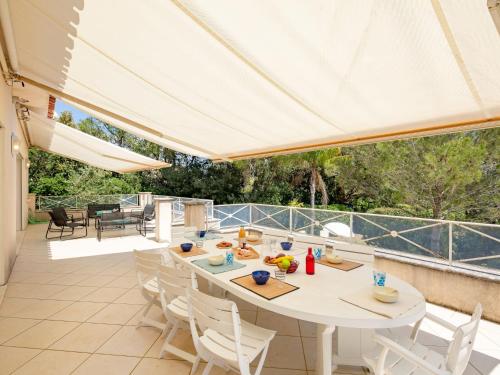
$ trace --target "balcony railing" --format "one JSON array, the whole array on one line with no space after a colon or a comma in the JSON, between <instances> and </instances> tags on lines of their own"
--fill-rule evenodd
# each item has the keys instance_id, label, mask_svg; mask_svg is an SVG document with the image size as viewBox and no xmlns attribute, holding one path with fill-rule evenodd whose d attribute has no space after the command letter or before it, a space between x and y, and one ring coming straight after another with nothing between
<instances>
[{"instance_id":1,"label":"balcony railing","mask_svg":"<svg viewBox=\"0 0 500 375\"><path fill-rule=\"evenodd\" d=\"M139 198L138 194L118 194L114 195L83 195L61 196L36 196L36 209L40 211L48 211L55 207L63 207L69 209L86 209L88 204L120 204L121 207L131 207L139 205Z\"/></svg>"},{"instance_id":2,"label":"balcony railing","mask_svg":"<svg viewBox=\"0 0 500 375\"><path fill-rule=\"evenodd\" d=\"M151 195L152 200L158 197L166 197L173 198L173 223L182 223L184 218L184 202L196 200L205 203L211 227L229 228L243 225L266 229L280 230L292 234L296 233L330 238L375 247L376 251L411 258L428 260L456 267L465 267L500 274L500 225L394 216L328 210L257 204L245 204L213 205L213 200L183 197ZM117 195L63 196L37 196L36 203L37 210L45 211L57 206L61 206L72 209L83 209L92 203L119 203L123 208L139 206L139 194L124 194Z\"/></svg>"},{"instance_id":3,"label":"balcony railing","mask_svg":"<svg viewBox=\"0 0 500 375\"><path fill-rule=\"evenodd\" d=\"M500 272L500 225L416 218L327 210L256 204L234 204L230 205L217 205L213 207L214 217L222 229L243 225L303 234L340 239L344 241L376 247L377 252L383 252L411 258L428 260L452 266L472 268L496 274Z\"/></svg>"}]
</instances>

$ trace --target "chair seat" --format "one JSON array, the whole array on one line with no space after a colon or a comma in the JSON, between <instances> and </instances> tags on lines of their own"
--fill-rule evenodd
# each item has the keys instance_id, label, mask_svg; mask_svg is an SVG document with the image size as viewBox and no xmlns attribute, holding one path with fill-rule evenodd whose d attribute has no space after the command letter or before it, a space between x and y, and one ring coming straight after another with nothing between
<instances>
[{"instance_id":1,"label":"chair seat","mask_svg":"<svg viewBox=\"0 0 500 375\"><path fill-rule=\"evenodd\" d=\"M270 341L272 340L276 333L275 331L265 329L241 320L241 342L243 354L248 360L249 363L253 361ZM235 346L234 337L227 335L223 335L211 329L207 329L203 334L200 340L204 347L210 352L219 357L223 358L234 366L238 367L238 360L236 352L234 350Z\"/></svg>"},{"instance_id":2,"label":"chair seat","mask_svg":"<svg viewBox=\"0 0 500 375\"><path fill-rule=\"evenodd\" d=\"M84 222L78 222L74 221L76 222L68 222L64 225L71 228L84 227L86 226L86 223Z\"/></svg>"},{"instance_id":3,"label":"chair seat","mask_svg":"<svg viewBox=\"0 0 500 375\"><path fill-rule=\"evenodd\" d=\"M151 294L155 295L159 295L159 289L158 282L156 278L153 278L143 284L143 288L148 292Z\"/></svg>"},{"instance_id":4,"label":"chair seat","mask_svg":"<svg viewBox=\"0 0 500 375\"><path fill-rule=\"evenodd\" d=\"M187 299L183 296L179 296L171 301L167 306L167 308L171 314L172 313L177 318L187 322L189 320L188 309Z\"/></svg>"},{"instance_id":5,"label":"chair seat","mask_svg":"<svg viewBox=\"0 0 500 375\"><path fill-rule=\"evenodd\" d=\"M445 359L443 355L429 349L425 346L408 338L394 339L394 341L435 367L444 371L447 371ZM428 373L409 362L403 359L397 354L389 350L385 363L385 374L392 375L405 375L409 374L414 375L429 375ZM381 346L363 356L368 365L373 369L375 368L382 349Z\"/></svg>"}]
</instances>

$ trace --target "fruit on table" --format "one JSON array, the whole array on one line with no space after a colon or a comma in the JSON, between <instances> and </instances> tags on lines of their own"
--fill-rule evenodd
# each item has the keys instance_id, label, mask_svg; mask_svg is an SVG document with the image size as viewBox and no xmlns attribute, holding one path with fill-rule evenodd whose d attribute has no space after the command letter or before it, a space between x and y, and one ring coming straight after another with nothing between
<instances>
[{"instance_id":1,"label":"fruit on table","mask_svg":"<svg viewBox=\"0 0 500 375\"><path fill-rule=\"evenodd\" d=\"M293 260L290 264L290 265L287 270L287 273L293 273L298 269L299 263L297 260Z\"/></svg>"},{"instance_id":2,"label":"fruit on table","mask_svg":"<svg viewBox=\"0 0 500 375\"><path fill-rule=\"evenodd\" d=\"M285 258L285 259L282 260L279 264L280 268L283 269L288 270L288 269L290 266L290 260L289 260Z\"/></svg>"}]
</instances>

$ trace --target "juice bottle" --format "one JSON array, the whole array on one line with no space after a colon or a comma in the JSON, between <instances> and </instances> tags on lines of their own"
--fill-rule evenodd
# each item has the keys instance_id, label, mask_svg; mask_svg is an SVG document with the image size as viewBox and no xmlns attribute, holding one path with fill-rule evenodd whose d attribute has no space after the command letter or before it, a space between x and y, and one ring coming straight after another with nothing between
<instances>
[{"instance_id":1,"label":"juice bottle","mask_svg":"<svg viewBox=\"0 0 500 375\"><path fill-rule=\"evenodd\" d=\"M306 273L309 275L314 275L315 271L315 259L313 254L312 253L312 249L310 246L308 249L308 253L306 257Z\"/></svg>"},{"instance_id":2,"label":"juice bottle","mask_svg":"<svg viewBox=\"0 0 500 375\"><path fill-rule=\"evenodd\" d=\"M244 242L245 242L246 238L246 232L244 226L242 225L239 230L238 237L239 243L239 247L242 247Z\"/></svg>"}]
</instances>

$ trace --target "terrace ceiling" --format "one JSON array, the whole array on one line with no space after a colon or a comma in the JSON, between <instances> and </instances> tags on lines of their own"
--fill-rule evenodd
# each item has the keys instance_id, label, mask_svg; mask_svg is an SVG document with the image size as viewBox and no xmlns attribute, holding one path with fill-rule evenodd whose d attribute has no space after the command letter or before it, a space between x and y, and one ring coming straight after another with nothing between
<instances>
[{"instance_id":1,"label":"terrace ceiling","mask_svg":"<svg viewBox=\"0 0 500 375\"><path fill-rule=\"evenodd\" d=\"M3 0L2 26L9 50L9 60L12 70L24 80L129 132L176 150L217 160L226 160L308 150L316 148L491 126L495 126L500 114L500 38L484 0L393 0L296 0L210 0L85 1L81 0Z\"/></svg>"}]
</instances>

